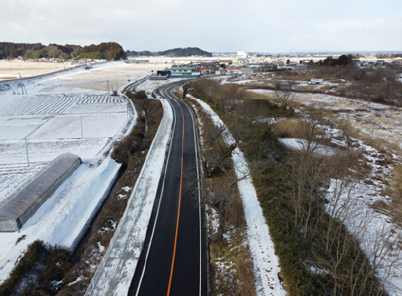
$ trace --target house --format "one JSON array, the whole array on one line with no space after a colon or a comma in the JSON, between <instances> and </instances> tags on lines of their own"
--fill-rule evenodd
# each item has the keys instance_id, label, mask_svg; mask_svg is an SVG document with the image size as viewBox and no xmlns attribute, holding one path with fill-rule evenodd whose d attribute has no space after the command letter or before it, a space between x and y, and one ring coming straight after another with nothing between
<instances>
[{"instance_id":1,"label":"house","mask_svg":"<svg viewBox=\"0 0 402 296\"><path fill-rule=\"evenodd\" d=\"M386 61L384 60L378 60L376 61L374 66L378 68L385 68L386 66Z\"/></svg>"},{"instance_id":2,"label":"house","mask_svg":"<svg viewBox=\"0 0 402 296\"><path fill-rule=\"evenodd\" d=\"M200 77L201 75L197 68L193 67L185 67L175 66L177 67L173 67L170 69L167 68L162 71L157 71L157 77L179 78L188 77ZM192 71L198 71L196 72L192 73L194 72ZM156 79L158 78L154 78L152 79Z\"/></svg>"},{"instance_id":3,"label":"house","mask_svg":"<svg viewBox=\"0 0 402 296\"><path fill-rule=\"evenodd\" d=\"M227 74L230 75L236 75L241 74L241 71L237 68L230 68L227 70Z\"/></svg>"},{"instance_id":4,"label":"house","mask_svg":"<svg viewBox=\"0 0 402 296\"><path fill-rule=\"evenodd\" d=\"M232 64L232 60L216 60L216 63L220 66L226 67Z\"/></svg>"},{"instance_id":5,"label":"house","mask_svg":"<svg viewBox=\"0 0 402 296\"><path fill-rule=\"evenodd\" d=\"M279 66L277 67L285 66L285 64L283 60L278 60L276 61L271 62L274 63L272 64Z\"/></svg>"},{"instance_id":6,"label":"house","mask_svg":"<svg viewBox=\"0 0 402 296\"><path fill-rule=\"evenodd\" d=\"M173 67L169 70L171 71L171 75L176 75L183 76L192 75L192 70L194 69L187 67Z\"/></svg>"},{"instance_id":7,"label":"house","mask_svg":"<svg viewBox=\"0 0 402 296\"><path fill-rule=\"evenodd\" d=\"M219 76L222 75L226 75L227 74L227 70L217 70L216 69L215 74Z\"/></svg>"}]
</instances>

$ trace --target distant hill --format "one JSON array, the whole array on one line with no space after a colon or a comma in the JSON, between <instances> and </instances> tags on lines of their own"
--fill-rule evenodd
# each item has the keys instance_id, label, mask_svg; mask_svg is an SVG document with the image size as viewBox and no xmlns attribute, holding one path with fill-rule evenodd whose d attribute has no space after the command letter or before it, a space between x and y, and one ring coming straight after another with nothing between
<instances>
[{"instance_id":1,"label":"distant hill","mask_svg":"<svg viewBox=\"0 0 402 296\"><path fill-rule=\"evenodd\" d=\"M0 59L4 59L6 58L13 59L19 57L36 59L43 58L58 58L62 59L81 58L116 60L126 58L126 54L122 46L114 42L102 43L98 45L91 45L82 47L78 45L66 45L50 44L46 46L39 43L32 44L20 43L0 42Z\"/></svg>"},{"instance_id":2,"label":"distant hill","mask_svg":"<svg viewBox=\"0 0 402 296\"><path fill-rule=\"evenodd\" d=\"M193 47L188 47L186 48L178 48L155 52L145 51L127 51L127 55L128 57L145 56L159 56L178 57L201 56L203 56L212 57L212 53L199 49L201 48Z\"/></svg>"}]
</instances>

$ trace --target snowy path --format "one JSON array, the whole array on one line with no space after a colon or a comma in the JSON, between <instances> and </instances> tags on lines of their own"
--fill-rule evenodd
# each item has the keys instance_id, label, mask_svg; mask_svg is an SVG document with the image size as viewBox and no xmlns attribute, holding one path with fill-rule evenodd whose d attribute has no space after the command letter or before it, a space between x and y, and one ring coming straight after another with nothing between
<instances>
[{"instance_id":1,"label":"snowy path","mask_svg":"<svg viewBox=\"0 0 402 296\"><path fill-rule=\"evenodd\" d=\"M254 272L256 280L256 291L258 296L265 296L270 295L274 296L287 295L286 291L283 288L278 277L280 270L279 262L278 258L275 254L273 243L269 234L269 230L267 225L254 187L251 178L248 177L238 183L238 188L243 202L245 217L247 224L247 234L254 265ZM250 174L247 162L242 152L236 147L232 155L235 170L238 180ZM208 104L200 100L188 95L199 103L206 113L213 121L217 125L225 126L217 114L212 110ZM222 134L224 141L228 146L236 142L230 132L226 129Z\"/></svg>"},{"instance_id":2,"label":"snowy path","mask_svg":"<svg viewBox=\"0 0 402 296\"><path fill-rule=\"evenodd\" d=\"M149 151L145 162L143 168L132 193L125 212L114 235L107 251L91 282L85 295L127 295L143 246L149 221L153 206L159 181L161 174L168 142L171 136L171 131L173 119L172 109L167 101L161 99L164 109L164 114L160 126Z\"/></svg>"}]
</instances>

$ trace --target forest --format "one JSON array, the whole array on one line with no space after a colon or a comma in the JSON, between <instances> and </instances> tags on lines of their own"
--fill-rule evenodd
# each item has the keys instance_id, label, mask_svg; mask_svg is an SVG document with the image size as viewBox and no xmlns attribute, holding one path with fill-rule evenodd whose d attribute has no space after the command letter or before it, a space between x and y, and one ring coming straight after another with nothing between
<instances>
[{"instance_id":1,"label":"forest","mask_svg":"<svg viewBox=\"0 0 402 296\"><path fill-rule=\"evenodd\" d=\"M0 59L12 59L20 57L27 59L53 58L66 60L71 59L87 58L96 59L117 60L126 58L126 53L120 44L113 42L107 42L96 45L93 44L88 46L73 45L65 44L67 45L50 44L46 46L40 43L22 43L0 42Z\"/></svg>"}]
</instances>

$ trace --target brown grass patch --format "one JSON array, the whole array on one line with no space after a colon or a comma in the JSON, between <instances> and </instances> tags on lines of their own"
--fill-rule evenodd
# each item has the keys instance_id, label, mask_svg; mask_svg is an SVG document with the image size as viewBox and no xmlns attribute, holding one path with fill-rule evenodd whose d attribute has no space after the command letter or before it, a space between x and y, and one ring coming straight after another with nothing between
<instances>
[{"instance_id":1,"label":"brown grass patch","mask_svg":"<svg viewBox=\"0 0 402 296\"><path fill-rule=\"evenodd\" d=\"M309 85L305 85L307 86L302 86L298 87L298 90L310 92L315 91L317 90L313 87L315 86Z\"/></svg>"},{"instance_id":2,"label":"brown grass patch","mask_svg":"<svg viewBox=\"0 0 402 296\"><path fill-rule=\"evenodd\" d=\"M393 176L392 181L392 182L396 190L398 190L400 193L401 198L402 196L402 165L399 165L394 168Z\"/></svg>"},{"instance_id":3,"label":"brown grass patch","mask_svg":"<svg viewBox=\"0 0 402 296\"><path fill-rule=\"evenodd\" d=\"M323 91L327 91L332 89L336 87L337 86L325 85L321 87L317 90Z\"/></svg>"},{"instance_id":4,"label":"brown grass patch","mask_svg":"<svg viewBox=\"0 0 402 296\"><path fill-rule=\"evenodd\" d=\"M302 122L300 119L281 119L283 120L279 120L273 125L273 129L276 134L279 138L301 138L303 137L303 133Z\"/></svg>"},{"instance_id":5,"label":"brown grass patch","mask_svg":"<svg viewBox=\"0 0 402 296\"><path fill-rule=\"evenodd\" d=\"M5 76L7 77L0 77L0 79L7 80L13 79L17 79L19 77L15 76L7 76L9 77Z\"/></svg>"}]
</instances>

